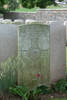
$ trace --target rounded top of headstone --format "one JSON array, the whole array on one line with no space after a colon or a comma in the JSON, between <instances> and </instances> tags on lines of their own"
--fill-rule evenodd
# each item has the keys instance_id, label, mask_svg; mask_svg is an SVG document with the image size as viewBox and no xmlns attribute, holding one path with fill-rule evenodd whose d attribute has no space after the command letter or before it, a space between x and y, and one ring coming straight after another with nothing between
<instances>
[{"instance_id":1,"label":"rounded top of headstone","mask_svg":"<svg viewBox=\"0 0 67 100\"><path fill-rule=\"evenodd\" d=\"M42 22L36 20L28 19L25 21L25 24L42 24Z\"/></svg>"},{"instance_id":2,"label":"rounded top of headstone","mask_svg":"<svg viewBox=\"0 0 67 100\"><path fill-rule=\"evenodd\" d=\"M2 23L3 19L4 18L0 18L0 25Z\"/></svg>"},{"instance_id":3,"label":"rounded top of headstone","mask_svg":"<svg viewBox=\"0 0 67 100\"><path fill-rule=\"evenodd\" d=\"M6 20L2 20L2 24L12 24L12 21L9 19L4 19Z\"/></svg>"},{"instance_id":4,"label":"rounded top of headstone","mask_svg":"<svg viewBox=\"0 0 67 100\"><path fill-rule=\"evenodd\" d=\"M52 23L57 21L49 21L49 25L50 24Z\"/></svg>"},{"instance_id":5,"label":"rounded top of headstone","mask_svg":"<svg viewBox=\"0 0 67 100\"><path fill-rule=\"evenodd\" d=\"M19 24L17 25L24 24L24 21L21 19L15 19L13 23L14 24Z\"/></svg>"},{"instance_id":6,"label":"rounded top of headstone","mask_svg":"<svg viewBox=\"0 0 67 100\"><path fill-rule=\"evenodd\" d=\"M67 23L67 21L64 21L64 25L66 25Z\"/></svg>"},{"instance_id":7,"label":"rounded top of headstone","mask_svg":"<svg viewBox=\"0 0 67 100\"><path fill-rule=\"evenodd\" d=\"M0 21L4 19L2 18L0 18Z\"/></svg>"}]
</instances>

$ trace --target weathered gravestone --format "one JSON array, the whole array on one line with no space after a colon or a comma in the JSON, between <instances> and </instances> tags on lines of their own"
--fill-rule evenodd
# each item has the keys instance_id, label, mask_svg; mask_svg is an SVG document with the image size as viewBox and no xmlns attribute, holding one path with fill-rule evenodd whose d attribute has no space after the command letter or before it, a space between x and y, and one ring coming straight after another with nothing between
<instances>
[{"instance_id":1,"label":"weathered gravestone","mask_svg":"<svg viewBox=\"0 0 67 100\"><path fill-rule=\"evenodd\" d=\"M47 84L47 86L50 82L49 78L50 80L50 39L49 41L50 37L50 29L49 25L35 24L26 24L28 25L23 25L19 27L19 55L23 57L22 58L23 64L22 69L19 70L18 81L19 84L22 84L23 79L31 89L32 88L38 85L43 84Z\"/></svg>"},{"instance_id":2,"label":"weathered gravestone","mask_svg":"<svg viewBox=\"0 0 67 100\"><path fill-rule=\"evenodd\" d=\"M64 26L64 22L52 22L50 25L50 79L51 83L54 83L62 78L65 78L66 74L65 76L66 72L66 70L65 72L66 68L66 59L65 61L66 57L65 43L66 39L66 27Z\"/></svg>"},{"instance_id":3,"label":"weathered gravestone","mask_svg":"<svg viewBox=\"0 0 67 100\"><path fill-rule=\"evenodd\" d=\"M36 24L31 24L23 25L19 27L19 55L22 56L23 60L22 59L23 63L22 69L19 70L18 79L18 83L21 84L23 79L27 84L28 86L32 88L32 87L43 84L45 85L46 83L46 85L50 84L54 84L54 83L62 78L65 78L65 43L66 37L65 39L66 34L66 30L63 22L51 22L50 25Z\"/></svg>"},{"instance_id":4,"label":"weathered gravestone","mask_svg":"<svg viewBox=\"0 0 67 100\"><path fill-rule=\"evenodd\" d=\"M3 20L5 19L1 20L1 23L4 24L12 24L12 21L9 19L7 19Z\"/></svg>"},{"instance_id":5,"label":"weathered gravestone","mask_svg":"<svg viewBox=\"0 0 67 100\"><path fill-rule=\"evenodd\" d=\"M15 56L17 55L18 47L18 40L17 29L16 25L8 24L0 24L0 64L8 58L8 57Z\"/></svg>"},{"instance_id":6,"label":"weathered gravestone","mask_svg":"<svg viewBox=\"0 0 67 100\"><path fill-rule=\"evenodd\" d=\"M17 20L14 20L13 24L20 25L24 24L24 21L20 19L15 19Z\"/></svg>"}]
</instances>

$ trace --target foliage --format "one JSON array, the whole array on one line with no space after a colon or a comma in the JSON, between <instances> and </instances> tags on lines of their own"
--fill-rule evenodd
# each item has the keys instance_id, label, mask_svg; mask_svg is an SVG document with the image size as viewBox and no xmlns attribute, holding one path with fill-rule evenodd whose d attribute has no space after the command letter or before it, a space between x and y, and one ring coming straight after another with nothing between
<instances>
[{"instance_id":1,"label":"foliage","mask_svg":"<svg viewBox=\"0 0 67 100\"><path fill-rule=\"evenodd\" d=\"M15 70L16 72L16 67L14 63L15 63L14 60L13 56L12 58L10 58L5 62L1 64L0 71L0 91L4 91L2 92L8 91L8 88L11 84L12 87L15 83L16 85L15 74L16 76Z\"/></svg>"},{"instance_id":2,"label":"foliage","mask_svg":"<svg viewBox=\"0 0 67 100\"><path fill-rule=\"evenodd\" d=\"M8 10L16 10L14 9L18 8L18 4L17 0L8 0Z\"/></svg>"},{"instance_id":3,"label":"foliage","mask_svg":"<svg viewBox=\"0 0 67 100\"><path fill-rule=\"evenodd\" d=\"M22 86L11 87L10 90L13 94L18 95L21 97L22 97L23 100L28 100L30 93L29 95L30 91L29 93L29 89L26 85L22 85Z\"/></svg>"},{"instance_id":4,"label":"foliage","mask_svg":"<svg viewBox=\"0 0 67 100\"><path fill-rule=\"evenodd\" d=\"M18 8L18 4L17 0L0 0L0 13L3 13L8 10L16 10L14 9ZM8 4L8 9L6 11L4 8L5 3L7 6Z\"/></svg>"},{"instance_id":5,"label":"foliage","mask_svg":"<svg viewBox=\"0 0 67 100\"><path fill-rule=\"evenodd\" d=\"M34 3L35 0L22 0L22 6L26 8L34 8L35 4L35 1Z\"/></svg>"},{"instance_id":6,"label":"foliage","mask_svg":"<svg viewBox=\"0 0 67 100\"><path fill-rule=\"evenodd\" d=\"M21 0L22 4L22 6L28 8L32 8L36 6L41 7L39 8L44 8L48 6L49 5L55 4L54 0Z\"/></svg>"},{"instance_id":7,"label":"foliage","mask_svg":"<svg viewBox=\"0 0 67 100\"><path fill-rule=\"evenodd\" d=\"M8 0L0 0L0 4L2 5L6 4Z\"/></svg>"},{"instance_id":8,"label":"foliage","mask_svg":"<svg viewBox=\"0 0 67 100\"><path fill-rule=\"evenodd\" d=\"M7 0L0 0L0 13L3 13L4 11L4 7L3 9L4 4L8 3L7 2Z\"/></svg>"},{"instance_id":9,"label":"foliage","mask_svg":"<svg viewBox=\"0 0 67 100\"><path fill-rule=\"evenodd\" d=\"M22 97L23 100L29 100L29 99L33 100L37 100L37 96L38 98L40 94L45 94L52 93L54 91L52 89L44 85L38 86L35 88L31 90L26 86L28 85L24 85L25 83L21 86L11 87L10 88L11 93L13 93L15 95L20 95L18 96Z\"/></svg>"},{"instance_id":10,"label":"foliage","mask_svg":"<svg viewBox=\"0 0 67 100\"><path fill-rule=\"evenodd\" d=\"M65 1L63 0L59 0L59 2Z\"/></svg>"},{"instance_id":11,"label":"foliage","mask_svg":"<svg viewBox=\"0 0 67 100\"><path fill-rule=\"evenodd\" d=\"M18 96L22 97L23 100L29 100L29 98L32 100L36 100L36 97L40 94L42 94L42 90L39 88L37 88L37 87L32 90L30 90L27 86L26 84L25 86L25 82L22 86L10 87L11 94L12 93L15 95L20 95Z\"/></svg>"},{"instance_id":12,"label":"foliage","mask_svg":"<svg viewBox=\"0 0 67 100\"><path fill-rule=\"evenodd\" d=\"M67 98L52 98L54 99L49 99L52 100L67 100Z\"/></svg>"},{"instance_id":13,"label":"foliage","mask_svg":"<svg viewBox=\"0 0 67 100\"><path fill-rule=\"evenodd\" d=\"M41 93L42 95L42 90L39 88L38 87L34 88L31 92L30 90L30 96L31 100L37 100L37 96L38 98Z\"/></svg>"},{"instance_id":14,"label":"foliage","mask_svg":"<svg viewBox=\"0 0 67 100\"><path fill-rule=\"evenodd\" d=\"M40 85L42 86L39 86L38 85L37 90L41 90L42 95L43 94L47 94L52 93L54 92L52 88L44 85Z\"/></svg>"},{"instance_id":15,"label":"foliage","mask_svg":"<svg viewBox=\"0 0 67 100\"><path fill-rule=\"evenodd\" d=\"M12 57L10 58L6 61L1 64L0 71L0 91L6 92L7 91L8 91L10 86L15 86L17 82L17 79L18 75L17 77L18 71L17 73L19 67L21 69L23 66L22 58L16 57Z\"/></svg>"},{"instance_id":16,"label":"foliage","mask_svg":"<svg viewBox=\"0 0 67 100\"><path fill-rule=\"evenodd\" d=\"M57 92L63 93L67 93L67 79L61 79L61 80L56 83L56 84L51 87L48 87L44 85L38 86L31 91L28 87L27 89L27 86L23 86L25 85L14 87L16 88L12 87L11 90L13 94L14 92L15 96L17 94L23 98L25 99L23 100L29 100L29 96L31 99L32 100L36 100L36 97L40 95L41 94L47 94ZM17 87L20 87L20 89L18 88ZM25 89L25 93L24 91Z\"/></svg>"},{"instance_id":17,"label":"foliage","mask_svg":"<svg viewBox=\"0 0 67 100\"><path fill-rule=\"evenodd\" d=\"M62 79L59 81L54 85L55 91L65 93L67 93L67 79Z\"/></svg>"},{"instance_id":18,"label":"foliage","mask_svg":"<svg viewBox=\"0 0 67 100\"><path fill-rule=\"evenodd\" d=\"M54 1L55 0L38 0L37 5L37 6L41 8L45 8L49 5L53 5L52 4L56 5Z\"/></svg>"}]
</instances>

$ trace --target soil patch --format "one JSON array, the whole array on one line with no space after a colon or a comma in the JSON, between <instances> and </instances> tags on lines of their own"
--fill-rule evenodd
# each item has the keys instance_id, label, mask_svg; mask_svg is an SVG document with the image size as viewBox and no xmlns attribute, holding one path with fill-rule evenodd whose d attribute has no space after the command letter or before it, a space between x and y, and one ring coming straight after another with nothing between
<instances>
[{"instance_id":1,"label":"soil patch","mask_svg":"<svg viewBox=\"0 0 67 100\"><path fill-rule=\"evenodd\" d=\"M67 94L63 93L53 93L49 94L41 95L37 98L40 98L36 100L50 100L55 98L59 98L59 99L63 98L67 98ZM11 94L1 94L0 92L0 100L21 100L23 99L16 95L17 96L15 96ZM31 99L30 98L30 100L31 100ZM32 98L32 100L33 100L33 99Z\"/></svg>"},{"instance_id":2,"label":"soil patch","mask_svg":"<svg viewBox=\"0 0 67 100\"><path fill-rule=\"evenodd\" d=\"M60 98L67 98L67 94L63 93L51 93L53 94L49 94L41 95L41 100L48 100L56 98L62 99Z\"/></svg>"}]
</instances>

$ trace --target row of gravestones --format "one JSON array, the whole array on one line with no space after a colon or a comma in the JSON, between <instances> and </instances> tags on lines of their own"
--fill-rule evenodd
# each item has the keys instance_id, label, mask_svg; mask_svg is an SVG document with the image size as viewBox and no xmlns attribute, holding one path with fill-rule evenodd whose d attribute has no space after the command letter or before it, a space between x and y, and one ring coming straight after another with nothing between
<instances>
[{"instance_id":1,"label":"row of gravestones","mask_svg":"<svg viewBox=\"0 0 67 100\"><path fill-rule=\"evenodd\" d=\"M21 56L23 56L23 68L20 70L19 68L18 75L18 84L22 84L21 83L23 79L31 89L32 88L38 85L45 84L47 85L52 84L59 80L59 79L67 77L66 76L66 60L65 62L66 56L65 46L66 38L66 31L67 27L66 22L49 22L49 24L44 24L36 22L29 24L24 24L17 27L17 25L13 24L0 24L0 63L1 63L7 59L8 57L20 55ZM18 44L19 41L19 46Z\"/></svg>"},{"instance_id":2,"label":"row of gravestones","mask_svg":"<svg viewBox=\"0 0 67 100\"><path fill-rule=\"evenodd\" d=\"M13 21L10 19L6 19L0 18L0 23L3 24L23 24L25 22L23 20L19 19L17 19Z\"/></svg>"},{"instance_id":3,"label":"row of gravestones","mask_svg":"<svg viewBox=\"0 0 67 100\"><path fill-rule=\"evenodd\" d=\"M0 23L3 24L18 24L16 25L25 24L29 24L33 22L37 22L36 20L28 19L25 20L25 22L21 19L16 19L13 21L10 19L6 19L0 18ZM40 23L41 23L42 22L40 22ZM38 23L39 23L39 22L38 22Z\"/></svg>"}]
</instances>

